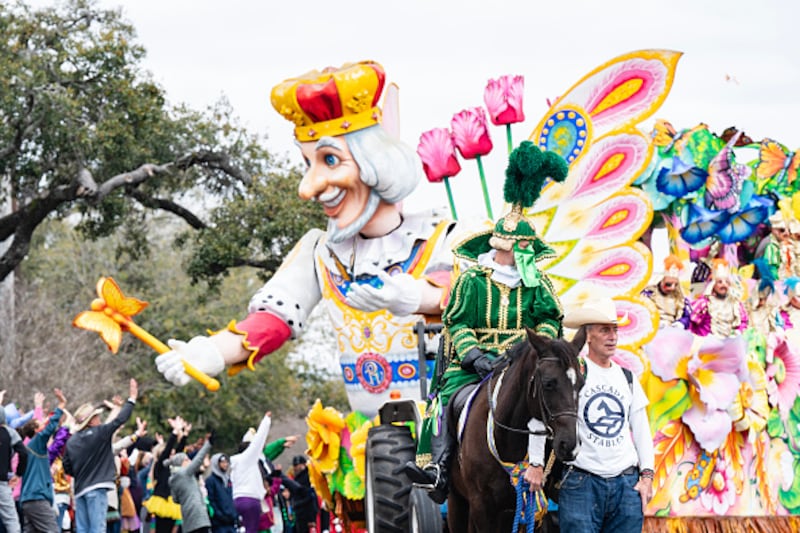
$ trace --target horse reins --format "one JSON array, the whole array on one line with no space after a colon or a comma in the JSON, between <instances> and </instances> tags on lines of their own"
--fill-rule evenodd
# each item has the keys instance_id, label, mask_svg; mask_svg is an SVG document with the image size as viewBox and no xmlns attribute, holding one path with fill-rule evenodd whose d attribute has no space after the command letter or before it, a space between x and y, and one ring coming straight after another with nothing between
<instances>
[{"instance_id":1,"label":"horse reins","mask_svg":"<svg viewBox=\"0 0 800 533\"><path fill-rule=\"evenodd\" d=\"M552 413L544 401L544 395L539 393L537 386L537 377L539 374L539 362L549 360L561 361L557 358L553 357L545 357L547 358L537 359L536 365L530 383L533 395L538 401L541 413L545 419L545 424L546 430L533 431L528 428L521 429L508 426L497 420L495 414L496 401L505 373L509 366L505 367L495 383L493 387L487 387L488 400L490 413L489 423L493 425L495 424L504 430L516 433L552 438L554 432L552 428L552 422L561 417L567 416L577 418L577 412L563 411Z\"/></svg>"}]
</instances>

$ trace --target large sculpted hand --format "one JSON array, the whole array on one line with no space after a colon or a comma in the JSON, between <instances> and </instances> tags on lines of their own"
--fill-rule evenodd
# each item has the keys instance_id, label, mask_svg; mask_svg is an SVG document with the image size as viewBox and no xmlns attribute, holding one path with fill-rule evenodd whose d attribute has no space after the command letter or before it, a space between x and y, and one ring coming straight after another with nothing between
<instances>
[{"instance_id":1,"label":"large sculpted hand","mask_svg":"<svg viewBox=\"0 0 800 533\"><path fill-rule=\"evenodd\" d=\"M368 312L386 309L396 316L405 316L417 312L422 300L422 286L426 281L416 279L412 276L404 273L391 276L384 271L379 271L378 276L384 285L380 288L376 288L369 285L352 284L347 294L347 303L352 307Z\"/></svg>"},{"instance_id":2,"label":"large sculpted hand","mask_svg":"<svg viewBox=\"0 0 800 533\"><path fill-rule=\"evenodd\" d=\"M210 376L215 376L224 370L225 366L224 358L217 347L207 336L196 336L188 342L171 339L166 342L172 350L156 357L156 365L159 372L169 381L176 385L182 386L187 384L191 379L184 370L183 362L184 360L202 372Z\"/></svg>"}]
</instances>

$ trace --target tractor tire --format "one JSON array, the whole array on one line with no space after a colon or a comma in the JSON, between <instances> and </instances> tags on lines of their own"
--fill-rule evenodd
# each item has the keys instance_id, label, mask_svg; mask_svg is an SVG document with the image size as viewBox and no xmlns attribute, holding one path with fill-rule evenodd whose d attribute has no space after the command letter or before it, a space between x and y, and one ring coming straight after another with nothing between
<instances>
[{"instance_id":1,"label":"tractor tire","mask_svg":"<svg viewBox=\"0 0 800 533\"><path fill-rule=\"evenodd\" d=\"M409 518L409 497L412 485L402 469L406 462L415 460L416 454L415 442L407 426L381 425L369 430L366 448L366 478L365 511L368 533L407 533Z\"/></svg>"},{"instance_id":2,"label":"tractor tire","mask_svg":"<svg viewBox=\"0 0 800 533\"><path fill-rule=\"evenodd\" d=\"M412 488L409 500L409 533L439 533L443 531L443 522L441 510L441 506L432 500L424 489L416 488Z\"/></svg>"}]
</instances>

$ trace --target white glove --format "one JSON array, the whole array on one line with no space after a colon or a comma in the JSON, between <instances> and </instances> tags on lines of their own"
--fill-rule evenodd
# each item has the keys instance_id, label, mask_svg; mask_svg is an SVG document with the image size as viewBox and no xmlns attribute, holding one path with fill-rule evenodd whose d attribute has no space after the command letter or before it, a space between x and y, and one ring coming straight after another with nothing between
<instances>
[{"instance_id":1,"label":"white glove","mask_svg":"<svg viewBox=\"0 0 800 533\"><path fill-rule=\"evenodd\" d=\"M215 376L225 369L225 360L212 340L204 336L198 336L191 339L188 343L170 338L167 343L172 350L156 357L156 365L159 372L169 381L176 385L182 386L187 384L192 379L184 372L183 360L210 376Z\"/></svg>"},{"instance_id":2,"label":"white glove","mask_svg":"<svg viewBox=\"0 0 800 533\"><path fill-rule=\"evenodd\" d=\"M351 284L346 297L348 305L354 308L369 312L386 309L396 316L405 316L417 312L422 299L422 283L427 283L423 280L418 280L406 273L391 276L382 270L377 274L383 285L380 289L367 285Z\"/></svg>"}]
</instances>

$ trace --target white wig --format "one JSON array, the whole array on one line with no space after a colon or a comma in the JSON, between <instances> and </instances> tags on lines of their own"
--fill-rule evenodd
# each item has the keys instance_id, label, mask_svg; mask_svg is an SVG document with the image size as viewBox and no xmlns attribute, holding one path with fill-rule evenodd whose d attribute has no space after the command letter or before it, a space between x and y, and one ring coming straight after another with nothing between
<instances>
[{"instance_id":1,"label":"white wig","mask_svg":"<svg viewBox=\"0 0 800 533\"><path fill-rule=\"evenodd\" d=\"M396 203L402 200L412 192L424 175L420 159L411 147L390 135L381 125L376 125L343 136L352 155L359 168L361 180L378 194L381 199L389 203Z\"/></svg>"}]
</instances>

